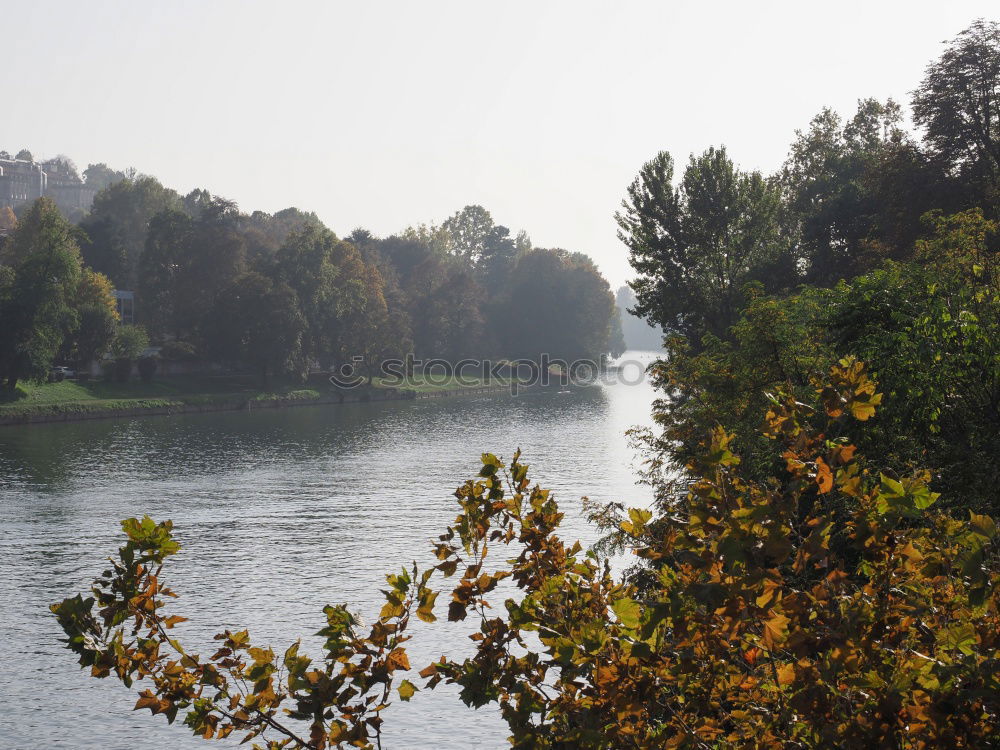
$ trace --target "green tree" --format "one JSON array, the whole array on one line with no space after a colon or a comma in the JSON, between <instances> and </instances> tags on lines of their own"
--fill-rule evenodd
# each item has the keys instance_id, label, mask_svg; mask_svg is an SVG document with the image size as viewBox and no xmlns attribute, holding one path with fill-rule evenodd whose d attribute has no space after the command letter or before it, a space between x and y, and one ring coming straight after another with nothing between
<instances>
[{"instance_id":1,"label":"green tree","mask_svg":"<svg viewBox=\"0 0 1000 750\"><path fill-rule=\"evenodd\" d=\"M92 220L108 219L112 225L106 235L123 246L125 254L125 271L123 277L114 280L124 288L135 289L138 281L138 263L144 248L149 224L153 216L167 209L179 210L181 206L180 196L174 191L165 187L153 177L140 176L113 183L96 194L91 210ZM115 256L118 250L103 250L101 254Z\"/></svg>"},{"instance_id":2,"label":"green tree","mask_svg":"<svg viewBox=\"0 0 1000 750\"><path fill-rule=\"evenodd\" d=\"M697 342L705 332L725 337L742 307L742 286L757 276L770 277L769 269L787 254L779 220L781 197L779 185L756 172L744 173L735 168L724 149L711 148L699 157L692 157L677 188L673 185L674 161L665 151L643 166L616 216L621 241L630 249L629 261L640 276L630 283L637 296L636 312L664 330L682 333Z\"/></svg>"},{"instance_id":3,"label":"green tree","mask_svg":"<svg viewBox=\"0 0 1000 750\"><path fill-rule=\"evenodd\" d=\"M132 371L134 362L149 345L148 335L142 325L124 324L119 326L112 341L110 349L115 361L114 371L116 380L123 382L128 381Z\"/></svg>"},{"instance_id":4,"label":"green tree","mask_svg":"<svg viewBox=\"0 0 1000 750\"><path fill-rule=\"evenodd\" d=\"M157 214L150 220L143 253L139 261L138 292L141 303L139 307L140 318L151 333L158 339L169 333L176 337L181 334L181 324L177 309L180 302L180 287L183 282L182 267L190 250L193 221L187 214L177 210L168 210Z\"/></svg>"},{"instance_id":5,"label":"green tree","mask_svg":"<svg viewBox=\"0 0 1000 750\"><path fill-rule=\"evenodd\" d=\"M934 156L964 182L976 185L981 199L975 204L995 203L1000 175L1000 24L979 19L956 37L939 59L928 66L924 79L914 94L913 111L915 122L924 129L925 142Z\"/></svg>"},{"instance_id":6,"label":"green tree","mask_svg":"<svg viewBox=\"0 0 1000 750\"><path fill-rule=\"evenodd\" d=\"M83 368L93 360L99 358L109 350L115 336L118 319L112 284L108 278L84 266L71 303L78 317L78 325L75 331L64 340L60 352L61 359L75 363L78 368Z\"/></svg>"},{"instance_id":7,"label":"green tree","mask_svg":"<svg viewBox=\"0 0 1000 750\"><path fill-rule=\"evenodd\" d=\"M612 316L609 340L609 352L613 358L619 358L628 348L624 335L622 324L621 310L616 304L612 311Z\"/></svg>"},{"instance_id":8,"label":"green tree","mask_svg":"<svg viewBox=\"0 0 1000 750\"><path fill-rule=\"evenodd\" d=\"M197 339L204 321L221 289L227 287L246 270L246 244L238 226L238 214L232 202L208 196L198 210L196 219L181 211L169 210L156 215L150 220L146 240L146 248L139 265L141 273L139 278L140 308L142 319L157 337L169 332L178 338L190 341Z\"/></svg>"},{"instance_id":9,"label":"green tree","mask_svg":"<svg viewBox=\"0 0 1000 750\"><path fill-rule=\"evenodd\" d=\"M126 173L111 169L106 163L100 163L96 164L91 164L83 171L83 176L87 186L100 191L118 182L124 181L127 177Z\"/></svg>"},{"instance_id":10,"label":"green tree","mask_svg":"<svg viewBox=\"0 0 1000 750\"><path fill-rule=\"evenodd\" d=\"M295 292L286 284L274 281L257 272L248 272L236 279L217 297L205 326L205 333L209 346L219 359L243 365L254 371L259 377L262 385L267 385L272 375L303 375L305 367L302 355L302 341L306 326Z\"/></svg>"},{"instance_id":11,"label":"green tree","mask_svg":"<svg viewBox=\"0 0 1000 750\"><path fill-rule=\"evenodd\" d=\"M82 255L85 263L94 270L107 276L119 288L125 288L128 282L128 256L124 240L114 221L108 217L101 218L87 217L79 224L83 234L80 241Z\"/></svg>"},{"instance_id":12,"label":"green tree","mask_svg":"<svg viewBox=\"0 0 1000 750\"><path fill-rule=\"evenodd\" d=\"M508 356L536 360L544 353L555 359L563 359L569 364L578 359L585 359L597 362L610 350L609 340L614 309L614 300L608 284L587 256L556 249L549 250L536 248L519 258L498 307L502 316L499 321L502 349Z\"/></svg>"},{"instance_id":13,"label":"green tree","mask_svg":"<svg viewBox=\"0 0 1000 750\"><path fill-rule=\"evenodd\" d=\"M510 237L510 231L507 227L495 224L489 211L478 205L469 205L450 217L442 224L441 229L448 236L448 250L478 270L483 287L495 289L504 282L520 249L525 250L530 247L530 240L522 231L516 239Z\"/></svg>"},{"instance_id":14,"label":"green tree","mask_svg":"<svg viewBox=\"0 0 1000 750\"><path fill-rule=\"evenodd\" d=\"M901 128L901 112L891 99L884 104L869 98L858 102L858 112L845 124L833 110L825 109L813 119L807 132L797 132L781 176L786 202L785 216L797 241L796 258L803 267L805 279L814 284L832 285L841 278L850 278L881 262L884 255L911 249L920 214L932 207L926 199L935 196L931 177L914 162L913 147ZM894 196L893 189L904 176L924 183L902 185L904 196ZM893 171L898 183L893 185L880 176Z\"/></svg>"},{"instance_id":15,"label":"green tree","mask_svg":"<svg viewBox=\"0 0 1000 750\"><path fill-rule=\"evenodd\" d=\"M992 478L977 468L1000 452L1000 266L998 262L997 223L986 220L978 209L949 216L929 215L929 236L917 243L915 263L890 266L839 286L826 296L822 321L838 353L852 352L879 364L874 369L889 399L876 424L854 439L861 450L900 471L919 463L934 472L933 488L943 493L943 503L992 513L1000 511Z\"/></svg>"},{"instance_id":16,"label":"green tree","mask_svg":"<svg viewBox=\"0 0 1000 750\"><path fill-rule=\"evenodd\" d=\"M274 277L294 289L299 300L306 325L302 343L304 355L325 367L329 367L342 356L341 343L347 316L360 310L365 302L365 273L364 264L354 246L338 239L331 231L317 224L309 224L302 231L292 233L274 256L273 269Z\"/></svg>"},{"instance_id":17,"label":"green tree","mask_svg":"<svg viewBox=\"0 0 1000 750\"><path fill-rule=\"evenodd\" d=\"M177 284L173 296L175 325L182 338L196 338L220 290L226 288L247 270L245 241L239 229L239 215L236 205L230 201L216 197L205 202L194 220L187 244L181 247L177 272Z\"/></svg>"},{"instance_id":18,"label":"green tree","mask_svg":"<svg viewBox=\"0 0 1000 750\"><path fill-rule=\"evenodd\" d=\"M401 358L409 351L409 343L406 339L405 324L390 312L384 296L384 284L380 273L374 265L364 264L359 276L362 282L360 303L351 306L340 321L340 349L342 362L359 357L370 385L385 358Z\"/></svg>"},{"instance_id":19,"label":"green tree","mask_svg":"<svg viewBox=\"0 0 1000 750\"><path fill-rule=\"evenodd\" d=\"M45 377L65 337L77 329L80 321L72 303L81 278L82 264L74 227L63 219L54 203L45 197L33 202L12 237L7 250L11 270L7 272L0 304L0 378L4 379L8 390L13 391L20 379Z\"/></svg>"}]
</instances>

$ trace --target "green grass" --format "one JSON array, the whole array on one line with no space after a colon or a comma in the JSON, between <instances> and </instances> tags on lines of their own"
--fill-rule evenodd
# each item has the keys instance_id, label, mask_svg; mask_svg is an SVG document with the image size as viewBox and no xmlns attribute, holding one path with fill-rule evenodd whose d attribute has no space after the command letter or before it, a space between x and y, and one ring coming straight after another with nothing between
<instances>
[{"instance_id":1,"label":"green grass","mask_svg":"<svg viewBox=\"0 0 1000 750\"><path fill-rule=\"evenodd\" d=\"M19 417L37 414L85 413L134 408L160 408L178 405L211 404L233 400L251 399L258 401L274 399L307 400L320 398L322 392L297 385L272 385L265 392L247 378L231 377L188 376L156 379L148 383L137 381L118 383L99 380L78 382L38 383L27 382L19 384L14 394L4 393L0 396L0 417Z\"/></svg>"},{"instance_id":2,"label":"green grass","mask_svg":"<svg viewBox=\"0 0 1000 750\"><path fill-rule=\"evenodd\" d=\"M264 389L260 388L252 378L232 376L175 376L146 383L136 380L125 383L108 382L101 380L40 383L26 382L19 384L14 394L0 392L0 419L19 419L36 415L84 413L142 408L162 408L185 405L206 405L231 401L264 401L282 399L302 402L321 399L328 389L321 387L310 387L299 384L273 384ZM374 379L373 386L377 388L394 388L424 393L488 386L503 387L508 383L506 379L494 379L489 383L473 378L463 378L464 383L455 378L431 377L430 382L421 375L416 375L401 385L384 379Z\"/></svg>"}]
</instances>

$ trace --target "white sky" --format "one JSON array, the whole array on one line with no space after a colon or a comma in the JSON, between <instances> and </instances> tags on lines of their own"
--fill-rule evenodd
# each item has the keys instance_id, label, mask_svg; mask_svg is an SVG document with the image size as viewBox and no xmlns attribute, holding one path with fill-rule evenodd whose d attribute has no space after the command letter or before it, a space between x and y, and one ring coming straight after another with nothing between
<instances>
[{"instance_id":1,"label":"white sky","mask_svg":"<svg viewBox=\"0 0 1000 750\"><path fill-rule=\"evenodd\" d=\"M243 210L275 211L291 205L315 212L340 235L360 225L382 236L419 222L439 222L466 204L481 203L514 232L525 228L536 245L562 247L591 254L615 288L630 276L624 249L616 239L613 214L641 164L663 148L683 163L689 154L723 143L743 168L777 169L794 134L825 104L849 114L859 97L894 97L904 103L941 46L976 17L1000 17L996 0L933 2L770 2L486 1L436 2L205 0L184 1L0 0L0 149L30 148L37 158L66 153L81 167L101 160L116 168L134 166L184 193L198 186L237 201Z\"/></svg>"}]
</instances>

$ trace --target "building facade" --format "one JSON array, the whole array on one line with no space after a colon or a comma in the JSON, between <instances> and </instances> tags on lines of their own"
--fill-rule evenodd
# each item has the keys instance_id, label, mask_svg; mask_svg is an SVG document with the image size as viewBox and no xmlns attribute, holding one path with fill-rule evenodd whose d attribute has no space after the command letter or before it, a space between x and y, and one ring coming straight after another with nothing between
<instances>
[{"instance_id":1,"label":"building facade","mask_svg":"<svg viewBox=\"0 0 1000 750\"><path fill-rule=\"evenodd\" d=\"M13 209L26 202L30 202L46 194L47 182L47 176L41 165L31 161L12 159L0 159L0 208L7 207Z\"/></svg>"},{"instance_id":2,"label":"building facade","mask_svg":"<svg viewBox=\"0 0 1000 750\"><path fill-rule=\"evenodd\" d=\"M42 196L50 197L65 215L77 216L90 211L97 190L86 184L69 164L60 160L52 160L42 163L21 159L0 158L0 209L7 207L15 209Z\"/></svg>"}]
</instances>

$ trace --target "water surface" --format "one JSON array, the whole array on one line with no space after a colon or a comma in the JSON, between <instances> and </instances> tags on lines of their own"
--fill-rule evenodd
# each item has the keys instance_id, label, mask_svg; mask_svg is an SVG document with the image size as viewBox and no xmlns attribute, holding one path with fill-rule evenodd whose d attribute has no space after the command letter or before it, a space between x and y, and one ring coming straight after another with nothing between
<instances>
[{"instance_id":1,"label":"water surface","mask_svg":"<svg viewBox=\"0 0 1000 750\"><path fill-rule=\"evenodd\" d=\"M235 747L235 742L206 743L160 717L131 711L135 695L112 681L91 679L57 640L62 634L46 606L85 588L120 541L119 519L144 514L172 520L183 549L166 568L168 583L182 596L170 609L192 619L175 630L194 652L214 652L210 636L224 628L249 628L254 643L282 649L301 636L305 649L317 657L323 605L346 602L369 621L378 611L383 574L411 561L429 562L429 543L457 514L452 490L479 469L478 455L487 450L506 458L521 446L533 479L554 490L566 515L563 537L593 543L597 533L582 520L580 496L646 505L649 491L634 484L633 457L623 434L630 426L647 422L653 390L643 383L524 394L329 406L0 428L0 661L5 669L0 685L0 742L4 747L142 750ZM384 748L504 748L507 732L495 709L467 710L452 690L441 688L387 710ZM461 627L440 623L419 626L410 645L410 662L418 669L445 653L456 656L469 650Z\"/></svg>"}]
</instances>

